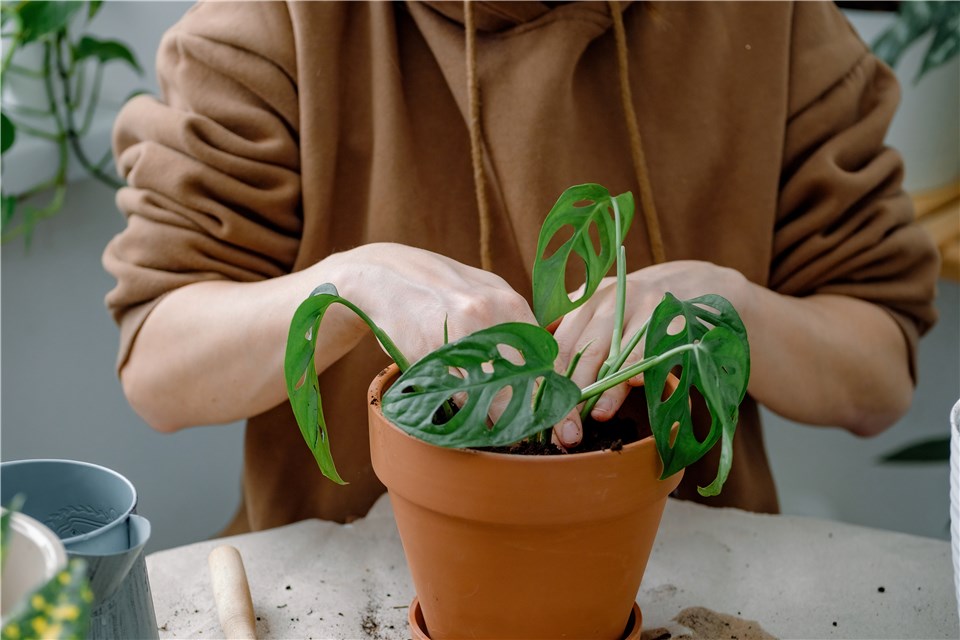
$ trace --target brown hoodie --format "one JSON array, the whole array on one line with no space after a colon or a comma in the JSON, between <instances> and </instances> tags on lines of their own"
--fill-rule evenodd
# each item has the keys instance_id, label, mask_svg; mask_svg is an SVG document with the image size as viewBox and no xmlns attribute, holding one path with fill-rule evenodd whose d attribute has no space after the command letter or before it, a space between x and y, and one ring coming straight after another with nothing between
<instances>
[{"instance_id":1,"label":"brown hoodie","mask_svg":"<svg viewBox=\"0 0 960 640\"><path fill-rule=\"evenodd\" d=\"M144 319L164 293L199 280L257 281L304 268L329 254L369 242L392 241L428 249L479 267L478 213L471 170L463 6L459 3L201 3L165 36L157 60L164 99L140 97L127 104L115 127L115 153L129 185L117 195L129 225L105 250L104 264L119 282L106 301L121 327L121 367ZM918 336L932 324L937 260L932 244L912 221L910 201L900 189L901 160L881 143L899 97L895 79L870 53L830 2L712 3L646 2L623 8L631 86L667 259L701 259L737 269L752 281L794 297L826 292L862 298L888 310L904 331L913 358ZM484 176L491 212L492 268L527 297L540 222L561 191L574 183L599 182L614 192L639 191L617 79L616 46L608 3L476 2L476 18ZM338 466L351 484L341 487L322 479L285 403L248 421L241 528L260 529L310 517L341 519L364 514L382 490L369 465L364 389L387 360L371 338L321 375L321 389ZM755 402L748 398L741 410L733 467L723 493L708 504L774 512L778 509ZM649 240L639 219L626 243L630 271L651 264ZM696 487L714 479L716 452L688 470L679 493L696 500Z\"/></svg>"}]
</instances>

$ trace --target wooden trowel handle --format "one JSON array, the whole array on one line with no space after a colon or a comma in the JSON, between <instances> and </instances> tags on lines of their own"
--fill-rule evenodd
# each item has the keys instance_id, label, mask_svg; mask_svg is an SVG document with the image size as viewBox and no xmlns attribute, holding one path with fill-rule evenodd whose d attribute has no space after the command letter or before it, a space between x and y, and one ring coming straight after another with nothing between
<instances>
[{"instance_id":1,"label":"wooden trowel handle","mask_svg":"<svg viewBox=\"0 0 960 640\"><path fill-rule=\"evenodd\" d=\"M208 560L214 596L222 629L227 640L256 640L256 631L252 601L242 559L238 550L230 545L223 545L216 548L210 553Z\"/></svg>"}]
</instances>

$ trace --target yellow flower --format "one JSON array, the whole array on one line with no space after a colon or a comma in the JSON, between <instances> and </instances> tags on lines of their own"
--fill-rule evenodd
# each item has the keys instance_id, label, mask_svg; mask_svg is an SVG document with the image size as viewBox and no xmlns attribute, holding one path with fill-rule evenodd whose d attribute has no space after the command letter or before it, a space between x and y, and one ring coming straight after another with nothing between
<instances>
[{"instance_id":1,"label":"yellow flower","mask_svg":"<svg viewBox=\"0 0 960 640\"><path fill-rule=\"evenodd\" d=\"M41 617L36 617L31 621L31 625L33 628L36 634L40 637L44 636L49 626L47 620Z\"/></svg>"},{"instance_id":2,"label":"yellow flower","mask_svg":"<svg viewBox=\"0 0 960 640\"><path fill-rule=\"evenodd\" d=\"M63 604L54 608L51 613L51 617L57 620L61 620L74 621L78 619L81 610L76 605L70 604Z\"/></svg>"},{"instance_id":3,"label":"yellow flower","mask_svg":"<svg viewBox=\"0 0 960 640\"><path fill-rule=\"evenodd\" d=\"M42 610L46 604L46 600L39 594L34 594L31 599L31 605L34 609L38 610Z\"/></svg>"},{"instance_id":4,"label":"yellow flower","mask_svg":"<svg viewBox=\"0 0 960 640\"><path fill-rule=\"evenodd\" d=\"M68 585L71 581L71 577L69 571L63 571L56 577L59 583L64 586Z\"/></svg>"},{"instance_id":5,"label":"yellow flower","mask_svg":"<svg viewBox=\"0 0 960 640\"><path fill-rule=\"evenodd\" d=\"M8 640L17 640L21 639L19 627L12 624L3 629L3 637Z\"/></svg>"},{"instance_id":6,"label":"yellow flower","mask_svg":"<svg viewBox=\"0 0 960 640\"><path fill-rule=\"evenodd\" d=\"M60 640L63 634L63 629L61 625L57 624L48 627L45 633L41 637L45 640Z\"/></svg>"}]
</instances>

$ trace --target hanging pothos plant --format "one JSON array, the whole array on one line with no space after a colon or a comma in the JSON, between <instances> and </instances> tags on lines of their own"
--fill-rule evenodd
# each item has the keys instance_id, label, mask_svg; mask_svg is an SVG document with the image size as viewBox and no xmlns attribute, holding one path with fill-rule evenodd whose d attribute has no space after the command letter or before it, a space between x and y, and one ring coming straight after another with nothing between
<instances>
[{"instance_id":1,"label":"hanging pothos plant","mask_svg":"<svg viewBox=\"0 0 960 640\"><path fill-rule=\"evenodd\" d=\"M5 85L2 104L0 146L5 162L10 162L7 153L24 134L50 142L57 149L57 161L48 176L38 176L36 183L17 193L2 190L2 212L0 226L3 242L22 236L27 244L37 223L56 214L63 205L67 189L69 164L72 157L91 176L114 190L123 184L108 169L111 162L110 150L98 158L90 158L82 143L97 113L105 66L115 61L121 62L142 75L142 70L131 50L120 41L99 39L84 31L102 7L101 0L57 2L37 0L4 1L0 2L0 16L4 44L0 80L6 85L13 79L21 84L30 83L43 96L42 104L24 104L16 100ZM46 205L38 206L27 200L42 193L50 193ZM28 51L40 62L21 64Z\"/></svg>"},{"instance_id":2,"label":"hanging pothos plant","mask_svg":"<svg viewBox=\"0 0 960 640\"><path fill-rule=\"evenodd\" d=\"M441 346L411 365L395 344L361 309L339 295L333 284L322 284L299 306L291 322L285 354L285 378L291 405L302 433L324 475L337 482L343 482L333 462L314 361L316 342L324 312L333 304L345 305L366 322L402 373L382 398L382 413L407 434L438 446L459 448L501 446L529 439L549 442L551 428L581 403L584 417L600 393L643 373L648 412L665 478L695 462L719 442L722 448L716 480L698 489L703 496L719 494L732 462L734 433L749 377L749 347L745 327L733 306L719 295L707 295L683 301L667 293L644 326L624 343L623 338L626 280L624 237L634 216L634 199L629 192L614 197L601 185L583 184L566 190L543 222L533 272L533 309L538 325L505 322ZM609 355L595 383L581 389L570 379L579 359L578 353L564 374L557 371L558 344L546 327L589 300L613 265L617 267L617 303ZM699 390L713 419L708 433L702 441L695 436L689 399L692 386ZM565 287L568 267L575 256L587 267L584 294L572 301ZM510 389L510 402L494 424L488 425L488 415L495 395ZM669 397L663 397L668 374L679 368L679 386ZM625 367L626 358L643 341L643 360ZM514 362L502 354L501 346L519 352L522 362ZM550 251L551 242L572 230L572 234L556 251ZM667 330L678 318L683 320L683 328ZM456 408L451 400L465 398Z\"/></svg>"},{"instance_id":3,"label":"hanging pothos plant","mask_svg":"<svg viewBox=\"0 0 960 640\"><path fill-rule=\"evenodd\" d=\"M894 23L878 36L871 45L873 52L891 67L895 67L905 52L923 37L932 34L932 38L924 54L922 63L914 79L914 83L918 82L923 76L960 54L960 3L955 0L913 0L900 2Z\"/></svg>"}]
</instances>

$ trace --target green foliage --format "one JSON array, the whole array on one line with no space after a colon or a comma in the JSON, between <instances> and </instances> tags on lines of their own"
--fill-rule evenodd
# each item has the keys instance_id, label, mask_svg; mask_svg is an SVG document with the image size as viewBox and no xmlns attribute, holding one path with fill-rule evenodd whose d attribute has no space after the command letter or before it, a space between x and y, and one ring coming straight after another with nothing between
<instances>
[{"instance_id":1,"label":"green foliage","mask_svg":"<svg viewBox=\"0 0 960 640\"><path fill-rule=\"evenodd\" d=\"M54 2L32 1L25 2L20 6L16 6L12 9L17 23L19 35L16 39L21 44L26 44L39 40L43 37L53 35L67 28L73 17L82 7L82 2Z\"/></svg>"},{"instance_id":2,"label":"green foliage","mask_svg":"<svg viewBox=\"0 0 960 640\"><path fill-rule=\"evenodd\" d=\"M314 356L317 335L324 312L333 303L345 304L365 321L403 372L382 398L383 414L410 435L444 447L506 446L535 436L539 439L578 405L637 375L644 372L650 420L666 477L695 462L721 440L721 455L717 477L708 487L699 489L704 496L719 493L732 464L732 440L749 376L749 347L743 322L727 300L713 294L682 302L668 293L656 308L644 329L636 333L621 352L619 345L624 316L625 266L623 235L633 216L633 198L628 192L614 198L600 185L577 185L564 192L543 223L533 274L535 314L540 325L507 323L484 329L448 344L445 321L443 345L411 366L384 332L358 308L340 297L332 284L321 285L298 308L291 323L285 359L286 386L300 429L325 475L342 483L333 464L321 405ZM556 371L557 342L543 327L581 305L590 297L615 261L617 265L617 308L611 351L597 382L580 391L570 378L583 352L576 355L564 376ZM691 386L700 390L712 417L710 432L702 443L694 435L689 400ZM574 253L586 264L585 294L572 303L566 293L565 274ZM661 398L668 373L676 366L683 367L679 387L668 399ZM490 426L487 419L495 396L510 393L504 413ZM626 368L624 362L646 331L645 359ZM548 257L548 247L563 227L570 227L573 235ZM464 399L457 413L446 410L454 397ZM671 332L668 327L679 317L685 322L680 330ZM673 424L680 423L676 441L670 444ZM591 226L596 229L598 249L590 237Z\"/></svg>"},{"instance_id":3,"label":"green foliage","mask_svg":"<svg viewBox=\"0 0 960 640\"><path fill-rule=\"evenodd\" d=\"M72 1L22 0L0 4L6 41L0 71L0 81L7 82L14 76L21 82L31 84L44 93L46 104L42 107L4 102L2 106L2 150L5 154L18 135L23 134L47 141L56 148L58 160L50 175L42 177L19 193L2 192L4 209L0 227L3 243L19 236L28 242L37 223L58 213L65 200L68 166L72 157L94 178L111 188L119 188L122 184L107 168L111 158L109 151L97 161L90 159L82 143L89 130L98 106L105 66L115 61L122 62L139 74L143 72L132 51L120 41L98 39L84 33L76 25L86 16L87 23L96 16L103 3L97 1L86 2L87 12L82 12L85 3ZM20 64L20 55L27 46L42 51L42 63L36 68ZM39 207L26 201L42 193L50 193L48 203ZM91 84L87 82L90 70L94 76Z\"/></svg>"},{"instance_id":4,"label":"green foliage","mask_svg":"<svg viewBox=\"0 0 960 640\"><path fill-rule=\"evenodd\" d=\"M912 45L925 36L932 33L933 37L924 55L921 67L914 80L915 84L928 72L942 65L960 53L960 2L944 0L913 0L900 3L896 21L875 39L872 45L874 53L892 67L896 66L903 55Z\"/></svg>"},{"instance_id":5,"label":"green foliage","mask_svg":"<svg viewBox=\"0 0 960 640\"><path fill-rule=\"evenodd\" d=\"M544 327L583 304L591 297L617 258L617 249L621 244L614 218L611 211L613 201L608 190L597 184L582 184L565 190L544 221L538 242L537 255L533 270L533 310L539 324ZM586 268L585 292L575 301L570 301L566 286L566 276L570 259L575 253L582 259ZM616 196L620 217L620 236L625 235L633 219L634 205L632 194L625 193ZM565 229L572 230L572 236L549 256L545 256L551 241ZM596 230L600 248L598 254L590 236L591 228Z\"/></svg>"},{"instance_id":6,"label":"green foliage","mask_svg":"<svg viewBox=\"0 0 960 640\"><path fill-rule=\"evenodd\" d=\"M142 75L143 71L132 52L121 42L113 40L102 40L89 36L84 36L80 40L73 51L74 61L78 62L92 57L104 63L114 60L126 62L135 72Z\"/></svg>"},{"instance_id":7,"label":"green foliage","mask_svg":"<svg viewBox=\"0 0 960 640\"><path fill-rule=\"evenodd\" d=\"M886 454L881 458L881 462L888 463L940 463L949 461L950 455L950 437L939 437L912 443L901 448Z\"/></svg>"},{"instance_id":8,"label":"green foliage","mask_svg":"<svg viewBox=\"0 0 960 640\"><path fill-rule=\"evenodd\" d=\"M27 597L21 609L3 625L0 636L4 640L39 638L81 640L86 637L90 619L91 605L93 597L86 574L86 562L78 559L70 562L67 567ZM10 529L14 513L19 511L24 500L18 495L0 517L0 572L4 569L10 537Z\"/></svg>"},{"instance_id":9,"label":"green foliage","mask_svg":"<svg viewBox=\"0 0 960 640\"><path fill-rule=\"evenodd\" d=\"M463 448L510 445L553 426L575 407L580 398L580 389L567 377L553 370L559 349L552 335L540 327L523 323L505 323L482 330L441 347L419 360L400 377L382 398L383 414L406 432L434 445ZM509 387L511 393L508 405L493 427L487 427L487 419L494 397ZM449 421L436 418L446 401L456 394L466 394L466 399ZM502 347L515 350L521 361L513 362L503 354ZM540 389L535 407L532 400L538 381Z\"/></svg>"},{"instance_id":10,"label":"green foliage","mask_svg":"<svg viewBox=\"0 0 960 640\"><path fill-rule=\"evenodd\" d=\"M68 566L28 597L22 610L5 624L0 635L5 640L25 638L44 638L70 640L82 640L86 638L90 620L91 606L93 595L90 589L86 575L86 563L79 559L74 559L69 562Z\"/></svg>"},{"instance_id":11,"label":"green foliage","mask_svg":"<svg viewBox=\"0 0 960 640\"><path fill-rule=\"evenodd\" d=\"M697 461L721 439L721 457L717 478L707 488L697 488L702 495L717 495L726 479L732 462L732 441L738 418L738 408L745 395L749 374L749 345L743 323L730 303L720 296L709 295L682 302L668 293L652 314L644 351L646 358L672 353L644 373L644 387L652 426L659 453L664 464L664 478ZM691 385L699 390L710 412L712 420L709 432L703 441L699 441L694 431L689 397ZM679 388L667 398L663 397L667 376L676 366L681 368ZM674 444L670 444L671 429L675 423L680 423ZM684 326L673 334L669 328L680 317Z\"/></svg>"},{"instance_id":12,"label":"green foliage","mask_svg":"<svg viewBox=\"0 0 960 640\"><path fill-rule=\"evenodd\" d=\"M405 358L385 333L356 306L339 296L335 286L329 283L317 287L305 301L300 304L293 317L287 339L284 364L285 381L290 402L302 434L324 475L339 484L345 484L336 469L332 456L319 390L319 383L315 365L315 351L319 327L326 310L333 304L342 304L359 315L368 325L401 368L406 369L408 365Z\"/></svg>"},{"instance_id":13,"label":"green foliage","mask_svg":"<svg viewBox=\"0 0 960 640\"><path fill-rule=\"evenodd\" d=\"M4 114L0 113L0 155L6 152L13 144L15 142L16 132L15 126L9 118Z\"/></svg>"}]
</instances>

